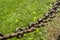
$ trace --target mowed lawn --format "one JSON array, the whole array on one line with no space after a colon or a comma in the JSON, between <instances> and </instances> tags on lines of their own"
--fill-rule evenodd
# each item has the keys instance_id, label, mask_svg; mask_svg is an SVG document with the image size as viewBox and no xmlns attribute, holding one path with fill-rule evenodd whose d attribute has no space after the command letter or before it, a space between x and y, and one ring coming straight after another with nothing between
<instances>
[{"instance_id":1,"label":"mowed lawn","mask_svg":"<svg viewBox=\"0 0 60 40\"><path fill-rule=\"evenodd\" d=\"M16 28L18 27L23 28L23 27L27 27L29 23L34 22L38 19L38 18L43 17L44 13L48 11L50 9L48 8L52 8L51 7L56 0L0 0L0 33L1 33L5 34L3 35L13 33ZM44 36L45 32L44 34L45 30L44 32L44 27L40 28L35 30L37 31L30 33L24 34L23 38L18 39L16 38L8 39L11 40L46 40L44 39L45 37Z\"/></svg>"}]
</instances>

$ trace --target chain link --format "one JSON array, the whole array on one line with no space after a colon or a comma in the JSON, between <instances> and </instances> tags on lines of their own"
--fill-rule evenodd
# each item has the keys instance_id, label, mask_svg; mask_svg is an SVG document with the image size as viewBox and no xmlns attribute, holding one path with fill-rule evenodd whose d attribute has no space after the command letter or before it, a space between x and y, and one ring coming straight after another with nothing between
<instances>
[{"instance_id":1,"label":"chain link","mask_svg":"<svg viewBox=\"0 0 60 40\"><path fill-rule=\"evenodd\" d=\"M17 28L14 33L5 35L0 34L0 40L5 40L15 37L19 38L24 37L22 36L26 33L29 33L35 31L37 27L38 28L39 28L46 25L44 24L48 22L52 20L50 19L56 16L54 15L58 12L57 11L60 7L60 0L57 0L51 9L47 12L46 13L43 18L41 18L37 19L37 22L34 22L28 25L28 27L24 28Z\"/></svg>"}]
</instances>

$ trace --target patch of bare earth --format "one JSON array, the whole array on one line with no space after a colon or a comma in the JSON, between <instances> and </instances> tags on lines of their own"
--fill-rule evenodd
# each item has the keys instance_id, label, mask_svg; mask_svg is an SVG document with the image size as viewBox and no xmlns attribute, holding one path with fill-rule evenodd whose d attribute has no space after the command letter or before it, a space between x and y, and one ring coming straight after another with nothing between
<instances>
[{"instance_id":1,"label":"patch of bare earth","mask_svg":"<svg viewBox=\"0 0 60 40\"><path fill-rule=\"evenodd\" d=\"M52 19L52 21L47 23L49 25L46 25L46 35L45 33L46 40L60 40L59 38L60 38L59 34L60 36L60 13L57 13L55 18Z\"/></svg>"}]
</instances>

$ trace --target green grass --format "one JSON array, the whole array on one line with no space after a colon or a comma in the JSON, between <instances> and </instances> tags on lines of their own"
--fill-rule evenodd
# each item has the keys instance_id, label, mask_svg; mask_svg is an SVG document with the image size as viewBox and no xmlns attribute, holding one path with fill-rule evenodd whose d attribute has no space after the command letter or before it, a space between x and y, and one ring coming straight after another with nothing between
<instances>
[{"instance_id":1,"label":"green grass","mask_svg":"<svg viewBox=\"0 0 60 40\"><path fill-rule=\"evenodd\" d=\"M20 28L25 27L27 27L28 24L32 22L35 22L37 19L38 18L42 17L43 14L49 10L49 8L51 8L53 2L55 2L55 0L0 0L0 32L4 34L8 34L13 32L17 27L22 27ZM44 31L44 27L39 29L38 29L34 32L28 34L24 34L24 37L20 39L14 38L9 40L44 40L44 33L45 35Z\"/></svg>"}]
</instances>

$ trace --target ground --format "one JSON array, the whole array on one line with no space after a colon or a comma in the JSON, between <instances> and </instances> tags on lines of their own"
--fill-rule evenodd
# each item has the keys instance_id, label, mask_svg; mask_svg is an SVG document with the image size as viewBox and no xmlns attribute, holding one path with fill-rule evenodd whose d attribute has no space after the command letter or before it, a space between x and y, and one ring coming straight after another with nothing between
<instances>
[{"instance_id":1,"label":"ground","mask_svg":"<svg viewBox=\"0 0 60 40\"><path fill-rule=\"evenodd\" d=\"M56 0L0 0L0 33L5 34L3 35L13 33L14 30L18 27L22 28L23 27L27 27L28 24L32 22L35 22L38 18L43 17L44 13L48 11L49 9L50 8L51 8L53 4ZM40 28L37 28L36 31L35 31L31 33L24 34L24 37L19 39L15 38L9 39L10 40L56 40L58 35L60 32L59 33L60 26L59 28L60 24L59 26L60 22L58 21L60 20L59 16L60 16L59 12L57 16L55 17L57 18L52 19L53 21L52 22L48 22L48 25L45 26ZM57 35L55 39L55 33Z\"/></svg>"},{"instance_id":2,"label":"ground","mask_svg":"<svg viewBox=\"0 0 60 40\"><path fill-rule=\"evenodd\" d=\"M49 40L47 39L52 40L57 40L59 35L60 35L60 14L59 13L55 15L57 16L51 20L53 21L47 23L48 25L47 24L45 30L46 32L45 36L46 38L44 39Z\"/></svg>"}]
</instances>

